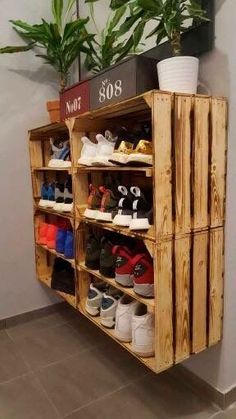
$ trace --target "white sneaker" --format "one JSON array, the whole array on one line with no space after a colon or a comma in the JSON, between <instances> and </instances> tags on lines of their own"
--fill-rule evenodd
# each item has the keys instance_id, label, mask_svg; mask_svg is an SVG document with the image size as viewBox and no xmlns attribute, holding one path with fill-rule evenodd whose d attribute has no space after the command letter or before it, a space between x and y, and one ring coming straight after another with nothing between
<instances>
[{"instance_id":1,"label":"white sneaker","mask_svg":"<svg viewBox=\"0 0 236 419\"><path fill-rule=\"evenodd\" d=\"M78 160L78 164L84 165L87 166L91 166L93 160L97 153L97 148L98 144L94 143L87 137L82 137L81 142L82 140L83 146L81 152L81 156Z\"/></svg>"},{"instance_id":2,"label":"white sneaker","mask_svg":"<svg viewBox=\"0 0 236 419\"><path fill-rule=\"evenodd\" d=\"M144 357L149 357L154 355L154 315L147 312L147 307L143 304L139 303L132 318L132 350L137 354Z\"/></svg>"},{"instance_id":3,"label":"white sneaker","mask_svg":"<svg viewBox=\"0 0 236 419\"><path fill-rule=\"evenodd\" d=\"M116 313L118 302L122 295L121 291L120 291L113 287L110 287L108 291L103 294L103 296L101 306L101 313L100 311L101 319L101 324L107 328L113 328L115 325L115 321Z\"/></svg>"},{"instance_id":4,"label":"white sneaker","mask_svg":"<svg viewBox=\"0 0 236 419\"><path fill-rule=\"evenodd\" d=\"M97 166L114 166L114 164L110 162L109 161L110 158L114 151L115 145L115 141L111 139L110 132L106 130L106 137L100 134L99 133L96 137L98 143L97 148L96 156L92 159L92 165Z\"/></svg>"},{"instance_id":5,"label":"white sneaker","mask_svg":"<svg viewBox=\"0 0 236 419\"><path fill-rule=\"evenodd\" d=\"M131 342L132 340L132 328L131 324L132 320L132 317L138 305L138 301L134 300L130 297L126 295L124 295L120 300L118 303L117 311L116 312L115 333L115 337L121 341L126 342Z\"/></svg>"},{"instance_id":6,"label":"white sneaker","mask_svg":"<svg viewBox=\"0 0 236 419\"><path fill-rule=\"evenodd\" d=\"M48 167L54 168L67 168L71 167L71 161L68 160L70 154L70 150L69 141L67 140L56 140L50 139L50 143L52 151L52 157L48 163Z\"/></svg>"},{"instance_id":7,"label":"white sneaker","mask_svg":"<svg viewBox=\"0 0 236 419\"><path fill-rule=\"evenodd\" d=\"M90 286L88 294L86 301L85 309L91 316L95 317L100 314L100 309L103 296L105 289L106 291L106 286L107 285L102 282L100 283L90 284Z\"/></svg>"}]
</instances>

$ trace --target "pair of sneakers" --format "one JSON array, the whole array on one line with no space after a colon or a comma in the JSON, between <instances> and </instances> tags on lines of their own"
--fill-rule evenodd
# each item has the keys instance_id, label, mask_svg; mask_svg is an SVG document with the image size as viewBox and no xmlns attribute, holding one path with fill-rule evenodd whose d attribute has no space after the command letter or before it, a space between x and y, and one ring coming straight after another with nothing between
<instances>
[{"instance_id":1,"label":"pair of sneakers","mask_svg":"<svg viewBox=\"0 0 236 419\"><path fill-rule=\"evenodd\" d=\"M66 258L70 259L74 259L74 235L67 220L59 220L54 223L48 223L44 222L39 225L38 236L38 244L40 244L48 247L48 249L56 250L59 253L63 254Z\"/></svg>"},{"instance_id":2,"label":"pair of sneakers","mask_svg":"<svg viewBox=\"0 0 236 419\"><path fill-rule=\"evenodd\" d=\"M50 139L51 151L52 156L48 164L49 167L62 168L67 168L71 167L70 155L70 151L69 140L59 139Z\"/></svg>"},{"instance_id":3,"label":"pair of sneakers","mask_svg":"<svg viewBox=\"0 0 236 419\"><path fill-rule=\"evenodd\" d=\"M145 297L154 298L154 275L153 260L149 254L145 249L144 246L137 246L136 248L132 249L127 246L116 245L118 246L113 246L112 251L115 258L115 281L124 287L133 287L134 291L139 295Z\"/></svg>"},{"instance_id":4,"label":"pair of sneakers","mask_svg":"<svg viewBox=\"0 0 236 419\"><path fill-rule=\"evenodd\" d=\"M115 278L115 257L112 251L113 247L113 244L111 240L105 236L100 239L95 236L96 235L91 234L88 238L86 245L85 263L86 267L92 270L99 270L100 274L106 277L111 278Z\"/></svg>"},{"instance_id":5,"label":"pair of sneakers","mask_svg":"<svg viewBox=\"0 0 236 419\"><path fill-rule=\"evenodd\" d=\"M83 146L81 152L81 156L78 161L78 164L88 166L112 166L114 165L108 161L113 152L115 147L115 143L116 139L113 137L111 132L107 130L104 137L101 133L96 135L96 143L91 141L88 137L82 137L81 142L82 140Z\"/></svg>"},{"instance_id":6,"label":"pair of sneakers","mask_svg":"<svg viewBox=\"0 0 236 419\"><path fill-rule=\"evenodd\" d=\"M75 273L73 268L69 262L61 258L56 258L54 263L51 282L51 288L64 293L75 296Z\"/></svg>"},{"instance_id":7,"label":"pair of sneakers","mask_svg":"<svg viewBox=\"0 0 236 419\"><path fill-rule=\"evenodd\" d=\"M114 328L115 324L116 311L119 299L122 297L122 292L111 286L107 286L104 282L98 282L96 283L91 283L86 301L85 308L86 312L93 317L100 315L101 324L105 327L110 329Z\"/></svg>"},{"instance_id":8,"label":"pair of sneakers","mask_svg":"<svg viewBox=\"0 0 236 419\"><path fill-rule=\"evenodd\" d=\"M39 202L39 207L44 208L50 208L56 211L67 212L73 212L73 203L72 184L72 180L70 176L65 183L59 182L47 184L48 183L44 183L41 188L41 198Z\"/></svg>"},{"instance_id":9,"label":"pair of sneakers","mask_svg":"<svg viewBox=\"0 0 236 419\"><path fill-rule=\"evenodd\" d=\"M84 215L87 218L105 222L111 222L115 225L123 227L128 227L132 230L148 230L153 223L153 212L151 202L151 198L149 201L138 186L133 186L129 189L125 186L120 185L116 191L116 188L103 186L95 187L91 184L90 187L90 192L88 200L88 205Z\"/></svg>"},{"instance_id":10,"label":"pair of sneakers","mask_svg":"<svg viewBox=\"0 0 236 419\"><path fill-rule=\"evenodd\" d=\"M154 355L154 315L148 312L146 305L142 304L128 296L124 295L119 301L117 305L116 314L115 329L114 334L117 339L123 342L131 342L131 349L138 355L144 357L149 357Z\"/></svg>"},{"instance_id":11,"label":"pair of sneakers","mask_svg":"<svg viewBox=\"0 0 236 419\"><path fill-rule=\"evenodd\" d=\"M115 215L113 219L113 223L118 226L125 227L129 227L130 230L148 230L153 223L153 213L151 201L153 198L147 199L138 186L133 186L129 188L122 185L118 187L119 196L119 200L117 206L117 210Z\"/></svg>"}]
</instances>

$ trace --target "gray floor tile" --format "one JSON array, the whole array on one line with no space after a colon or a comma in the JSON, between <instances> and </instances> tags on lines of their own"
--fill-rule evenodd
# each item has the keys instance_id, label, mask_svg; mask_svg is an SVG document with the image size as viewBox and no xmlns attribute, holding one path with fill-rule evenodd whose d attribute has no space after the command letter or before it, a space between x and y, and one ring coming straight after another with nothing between
<instances>
[{"instance_id":1,"label":"gray floor tile","mask_svg":"<svg viewBox=\"0 0 236 419\"><path fill-rule=\"evenodd\" d=\"M0 384L0 418L9 419L55 419L59 418L58 414L41 389L37 380L31 375L19 378L8 383Z\"/></svg>"},{"instance_id":2,"label":"gray floor tile","mask_svg":"<svg viewBox=\"0 0 236 419\"><path fill-rule=\"evenodd\" d=\"M166 375L162 374L162 376L158 376L150 375L127 387L122 389L67 416L67 419L131 419L210 419L216 410L205 402L200 399L189 390L175 383L171 383Z\"/></svg>"},{"instance_id":3,"label":"gray floor tile","mask_svg":"<svg viewBox=\"0 0 236 419\"><path fill-rule=\"evenodd\" d=\"M62 415L68 414L74 410L114 390L118 389L122 386L143 375L147 374L147 370L126 352L113 343L108 345L84 352L68 360L55 365L50 366L37 372L38 377L49 397Z\"/></svg>"},{"instance_id":4,"label":"gray floor tile","mask_svg":"<svg viewBox=\"0 0 236 419\"><path fill-rule=\"evenodd\" d=\"M18 352L17 345L7 336L6 332L2 331L0 333L0 383L7 381L26 373L30 370L29 369L21 356Z\"/></svg>"},{"instance_id":5,"label":"gray floor tile","mask_svg":"<svg viewBox=\"0 0 236 419\"><path fill-rule=\"evenodd\" d=\"M38 332L44 329L57 326L66 323L70 320L75 316L74 311L71 309L64 308L64 309L54 313L51 313L38 319L29 320L23 323L7 328L7 333L12 339L16 339L31 335L32 336L37 335Z\"/></svg>"},{"instance_id":6,"label":"gray floor tile","mask_svg":"<svg viewBox=\"0 0 236 419\"><path fill-rule=\"evenodd\" d=\"M36 334L26 336L22 338L18 338L16 341L20 352L30 368L34 370L42 366L44 366L54 362L62 360L72 355L91 347L91 346L96 344L96 342L89 340L84 333L80 333L74 329L68 324L64 324L62 325L41 330Z\"/></svg>"}]
</instances>

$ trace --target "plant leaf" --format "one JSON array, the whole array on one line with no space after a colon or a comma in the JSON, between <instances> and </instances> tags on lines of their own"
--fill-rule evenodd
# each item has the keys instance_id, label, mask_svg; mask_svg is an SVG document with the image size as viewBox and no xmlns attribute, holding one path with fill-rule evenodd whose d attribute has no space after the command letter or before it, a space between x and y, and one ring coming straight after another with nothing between
<instances>
[{"instance_id":1,"label":"plant leaf","mask_svg":"<svg viewBox=\"0 0 236 419\"><path fill-rule=\"evenodd\" d=\"M0 48L0 54L3 54L8 53L8 54L28 51L32 49L33 48L35 44L33 43L30 44L26 46L9 46L2 48Z\"/></svg>"},{"instance_id":2,"label":"plant leaf","mask_svg":"<svg viewBox=\"0 0 236 419\"><path fill-rule=\"evenodd\" d=\"M64 3L63 0L52 0L52 11L55 21L58 26L59 30L61 30L62 26L62 15Z\"/></svg>"}]
</instances>

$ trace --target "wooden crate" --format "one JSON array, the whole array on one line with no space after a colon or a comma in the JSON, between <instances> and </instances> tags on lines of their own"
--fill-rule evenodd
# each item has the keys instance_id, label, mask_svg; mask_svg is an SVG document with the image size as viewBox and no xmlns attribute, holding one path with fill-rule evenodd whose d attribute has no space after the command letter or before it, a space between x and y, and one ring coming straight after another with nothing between
<instances>
[{"instance_id":1,"label":"wooden crate","mask_svg":"<svg viewBox=\"0 0 236 419\"><path fill-rule=\"evenodd\" d=\"M70 171L72 176L75 211L69 216L75 228L77 250L74 265L76 269L76 300L71 304L116 341L113 331L109 331L102 326L99 318L93 319L85 312L85 301L91 280L101 280L114 285L114 281L86 268L84 261L86 236L89 229L113 232L144 241L147 249L154 259L155 277L155 298L148 300L136 295L132 289L127 290L115 285L125 293L147 305L149 311L155 313L155 356L146 359L139 356L140 361L156 372L160 372L219 342L222 338L224 251L227 115L227 104L225 99L205 96L174 94L157 91L151 91L137 97L80 115L76 118L67 119L66 124L56 124L30 131L30 151L34 204L38 201L42 182L55 175L45 167L48 158L47 145L49 138L57 133L70 136L72 164ZM142 187L153 187L154 217L154 226L148 231L138 232L108 224L85 219L84 213L87 203L90 182L97 186L104 184L104 177L109 173L118 177L121 183L133 183ZM153 167L147 168L111 167L107 168L95 167L83 167L78 165L82 147L81 137L88 134L93 140L99 131L125 125L131 128L137 120L144 122L148 120L152 122L153 136ZM36 246L38 278L50 287L51 261L56 255L41 246ZM49 214L53 214L53 210L41 210L35 206L35 224L43 217ZM131 345L118 342L132 354ZM62 176L61 172L56 170L56 176Z\"/></svg>"}]
</instances>

